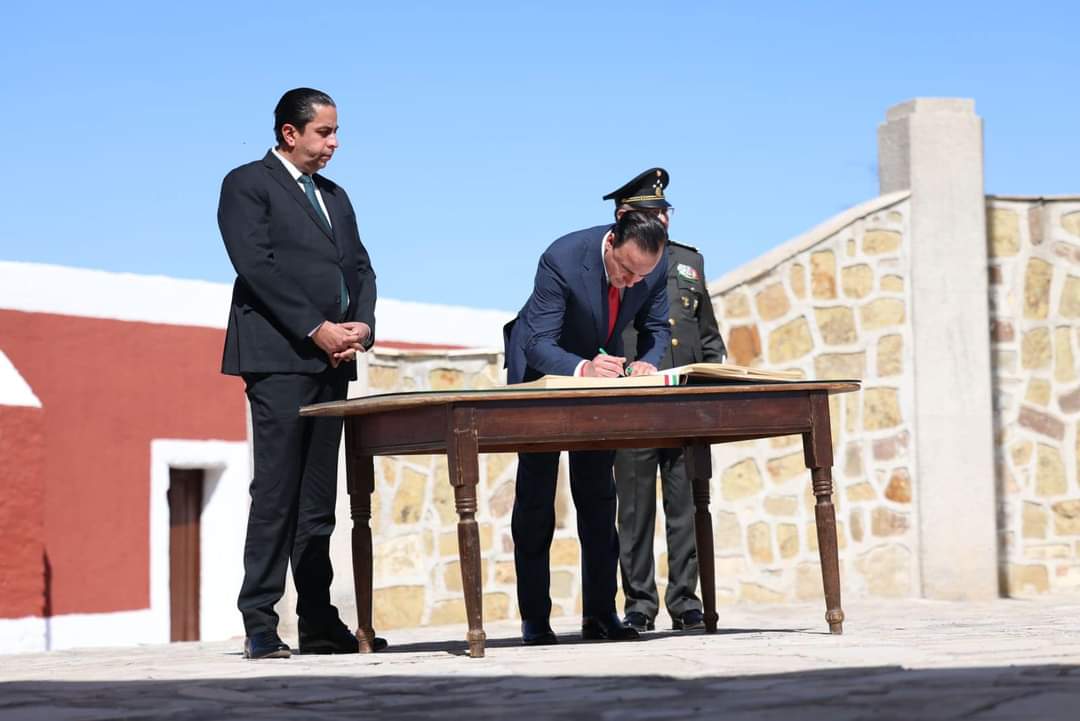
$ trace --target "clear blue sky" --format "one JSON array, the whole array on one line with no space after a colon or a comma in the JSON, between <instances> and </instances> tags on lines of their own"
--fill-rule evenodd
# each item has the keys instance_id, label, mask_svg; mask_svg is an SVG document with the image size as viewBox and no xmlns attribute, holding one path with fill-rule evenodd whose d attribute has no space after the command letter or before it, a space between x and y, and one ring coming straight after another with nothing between
<instances>
[{"instance_id":1,"label":"clear blue sky","mask_svg":"<svg viewBox=\"0 0 1080 721\"><path fill-rule=\"evenodd\" d=\"M612 209L600 197L650 165L664 165L673 177L667 194L677 208L671 236L701 247L712 279L850 206L877 195L876 128L887 107L916 96L972 96L985 123L986 191L1001 194L1080 194L1080 54L1077 50L1080 2L637 2L272 2L102 2L11 3L5 10L6 37L0 51L8 140L1 183L0 258L225 281L233 277L214 218L221 178L230 168L261 157L272 144L272 108L283 90L304 84L328 91L339 103L341 148L325 172L349 191L379 278L381 296L515 310L528 294L539 253L558 235L609 220Z\"/></svg>"}]
</instances>

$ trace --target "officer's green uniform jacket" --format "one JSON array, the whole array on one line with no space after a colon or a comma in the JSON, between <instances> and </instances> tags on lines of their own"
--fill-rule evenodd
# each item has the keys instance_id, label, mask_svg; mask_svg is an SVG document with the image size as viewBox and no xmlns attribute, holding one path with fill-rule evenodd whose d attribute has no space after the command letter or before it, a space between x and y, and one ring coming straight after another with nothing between
<instances>
[{"instance_id":1,"label":"officer's green uniform jacket","mask_svg":"<svg viewBox=\"0 0 1080 721\"><path fill-rule=\"evenodd\" d=\"M659 369L664 369L696 362L722 362L726 356L726 347L721 337L706 285L702 255L692 246L671 241L667 243L668 263L667 287L670 309L669 319L672 335L671 345L663 357ZM636 347L636 332L632 324L626 330L623 337L625 351L629 356Z\"/></svg>"}]
</instances>

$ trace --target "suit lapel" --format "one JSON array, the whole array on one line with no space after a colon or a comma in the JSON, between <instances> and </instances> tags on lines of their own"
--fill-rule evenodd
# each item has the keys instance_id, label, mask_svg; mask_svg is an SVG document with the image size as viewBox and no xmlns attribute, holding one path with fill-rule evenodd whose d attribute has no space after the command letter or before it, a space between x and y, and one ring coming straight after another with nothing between
<instances>
[{"instance_id":1,"label":"suit lapel","mask_svg":"<svg viewBox=\"0 0 1080 721\"><path fill-rule=\"evenodd\" d=\"M602 265L601 249L599 245L609 228L604 228L599 237L593 236L587 237L583 244L582 281L593 317L595 335L598 340L596 345L601 346L606 342L607 301L606 294L605 274Z\"/></svg>"},{"instance_id":2,"label":"suit lapel","mask_svg":"<svg viewBox=\"0 0 1080 721\"><path fill-rule=\"evenodd\" d=\"M331 230L327 228L318 215L305 194L280 161L274 156L272 152L268 152L264 159L264 164L270 170L270 174L302 208L302 209L330 240L334 240Z\"/></svg>"}]
</instances>

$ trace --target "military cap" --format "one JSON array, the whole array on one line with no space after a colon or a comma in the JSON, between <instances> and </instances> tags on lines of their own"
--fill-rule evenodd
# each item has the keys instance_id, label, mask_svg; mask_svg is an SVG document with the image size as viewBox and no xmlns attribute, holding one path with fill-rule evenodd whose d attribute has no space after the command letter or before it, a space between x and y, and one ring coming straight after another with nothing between
<instances>
[{"instance_id":1,"label":"military cap","mask_svg":"<svg viewBox=\"0 0 1080 721\"><path fill-rule=\"evenodd\" d=\"M656 167L646 170L616 190L604 196L603 200L614 199L617 206L623 204L644 208L666 208L671 207L664 197L664 190L669 182L669 174L665 169Z\"/></svg>"}]
</instances>

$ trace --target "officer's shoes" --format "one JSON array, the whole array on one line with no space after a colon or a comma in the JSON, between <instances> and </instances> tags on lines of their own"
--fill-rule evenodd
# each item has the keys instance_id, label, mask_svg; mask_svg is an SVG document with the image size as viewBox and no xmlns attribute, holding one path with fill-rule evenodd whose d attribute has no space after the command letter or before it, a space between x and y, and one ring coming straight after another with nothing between
<instances>
[{"instance_id":1,"label":"officer's shoes","mask_svg":"<svg viewBox=\"0 0 1080 721\"><path fill-rule=\"evenodd\" d=\"M703 611L696 609L690 609L672 618L673 630L696 630L705 628Z\"/></svg>"},{"instance_id":2,"label":"officer's shoes","mask_svg":"<svg viewBox=\"0 0 1080 721\"><path fill-rule=\"evenodd\" d=\"M633 629L639 633L654 630L654 621L641 612L628 612L623 619L623 625L629 628Z\"/></svg>"}]
</instances>

